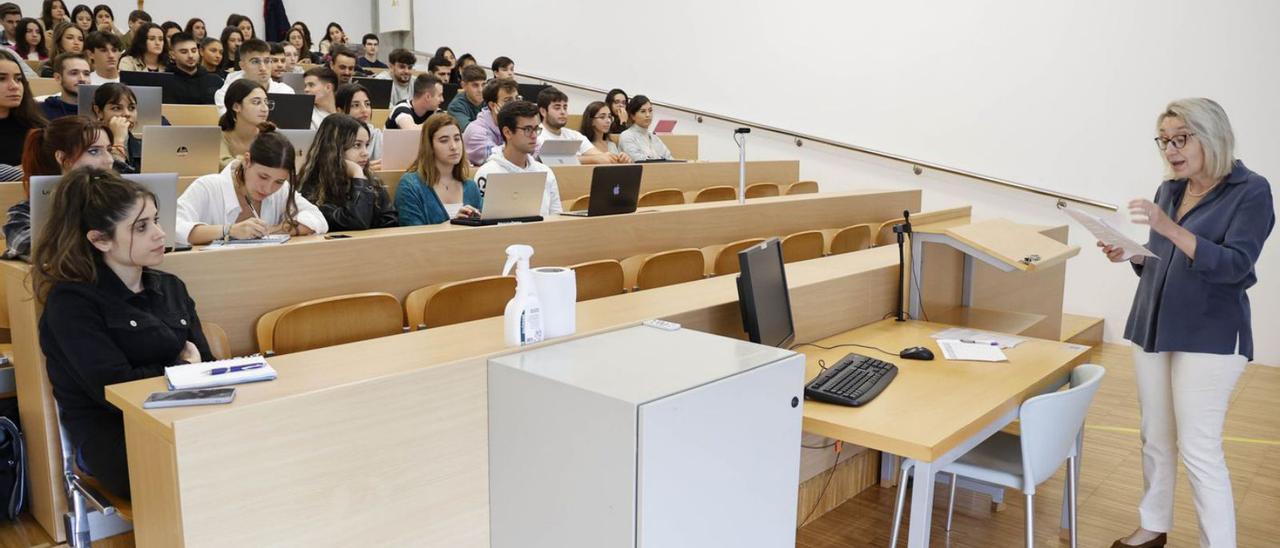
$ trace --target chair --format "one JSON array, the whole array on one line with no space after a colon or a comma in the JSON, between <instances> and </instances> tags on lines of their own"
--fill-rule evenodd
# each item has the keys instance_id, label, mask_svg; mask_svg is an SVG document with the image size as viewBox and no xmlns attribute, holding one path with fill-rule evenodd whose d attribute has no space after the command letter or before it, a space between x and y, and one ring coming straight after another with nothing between
<instances>
[{"instance_id":1,"label":"chair","mask_svg":"<svg viewBox=\"0 0 1280 548\"><path fill-rule=\"evenodd\" d=\"M697 249L686 248L656 253L645 257L641 263L636 276L635 290L649 289L703 279L705 269L705 261L701 252Z\"/></svg>"},{"instance_id":2,"label":"chair","mask_svg":"<svg viewBox=\"0 0 1280 548\"><path fill-rule=\"evenodd\" d=\"M1077 545L1076 518L1077 461L1080 435L1089 407L1105 373L1103 366L1085 363L1072 370L1069 389L1045 394L1026 400L1019 409L1021 435L998 432L952 463L941 468L938 473L949 473L951 477L946 530L951 530L957 476L965 477L1023 491L1026 498L1025 538L1028 548L1033 546L1033 506L1036 486L1051 477L1065 460L1067 464L1066 490L1070 543L1073 548ZM915 462L909 459L903 463L898 489L890 546L896 546L901 515L904 506L907 478Z\"/></svg>"},{"instance_id":3,"label":"chair","mask_svg":"<svg viewBox=\"0 0 1280 548\"><path fill-rule=\"evenodd\" d=\"M621 264L618 260L607 259L582 263L568 267L575 271L576 277L577 295L576 299L578 302L622 294L625 292L624 270Z\"/></svg>"},{"instance_id":4,"label":"chair","mask_svg":"<svg viewBox=\"0 0 1280 548\"><path fill-rule=\"evenodd\" d=\"M749 247L762 243L764 238L751 238L730 243L726 245L717 252L713 265L712 272L714 276L737 273L740 271L740 267L738 257L739 252Z\"/></svg>"},{"instance_id":5,"label":"chair","mask_svg":"<svg viewBox=\"0 0 1280 548\"><path fill-rule=\"evenodd\" d=\"M904 218L898 218L883 222L878 228L875 233L875 240L874 247L877 247L896 243L896 237L893 231L893 226L904 222Z\"/></svg>"},{"instance_id":6,"label":"chair","mask_svg":"<svg viewBox=\"0 0 1280 548\"><path fill-rule=\"evenodd\" d=\"M778 184L769 182L752 183L746 187L744 192L745 198L775 197L781 194L780 186Z\"/></svg>"},{"instance_id":7,"label":"chair","mask_svg":"<svg viewBox=\"0 0 1280 548\"><path fill-rule=\"evenodd\" d=\"M872 243L872 230L873 228L871 224L859 224L843 228L834 234L831 240L829 252L832 255L856 251L870 248Z\"/></svg>"},{"instance_id":8,"label":"chair","mask_svg":"<svg viewBox=\"0 0 1280 548\"><path fill-rule=\"evenodd\" d=\"M788 185L785 191L786 195L817 193L819 192L819 184L815 181L798 181Z\"/></svg>"},{"instance_id":9,"label":"chair","mask_svg":"<svg viewBox=\"0 0 1280 548\"><path fill-rule=\"evenodd\" d=\"M817 230L797 232L781 239L781 247L784 263L788 263L824 257L825 247L824 233Z\"/></svg>"},{"instance_id":10,"label":"chair","mask_svg":"<svg viewBox=\"0 0 1280 548\"><path fill-rule=\"evenodd\" d=\"M686 203L684 193L677 189L670 188L666 189L660 189L646 192L638 198L638 207L646 207L670 205L682 205Z\"/></svg>"},{"instance_id":11,"label":"chair","mask_svg":"<svg viewBox=\"0 0 1280 548\"><path fill-rule=\"evenodd\" d=\"M698 203L720 201L730 201L738 199L736 189L730 186L711 186L698 191L694 198L693 202Z\"/></svg>"},{"instance_id":12,"label":"chair","mask_svg":"<svg viewBox=\"0 0 1280 548\"><path fill-rule=\"evenodd\" d=\"M411 329L422 329L437 327L503 315L506 304L515 295L516 281L514 276L488 276L468 280L438 284L414 290L406 297L405 308Z\"/></svg>"},{"instance_id":13,"label":"chair","mask_svg":"<svg viewBox=\"0 0 1280 548\"><path fill-rule=\"evenodd\" d=\"M63 519L68 546L72 548L90 548L92 541L120 534L132 530L132 510L130 501L108 494L96 480L80 471L76 464L75 451L60 420L60 410L55 409L55 419L57 423L62 455L62 469L67 506ZM99 526L91 529L93 522Z\"/></svg>"},{"instance_id":14,"label":"chair","mask_svg":"<svg viewBox=\"0 0 1280 548\"><path fill-rule=\"evenodd\" d=\"M256 332L260 352L268 355L290 353L391 335L403 332L404 314L397 299L388 293L361 293L317 299L269 311L257 321Z\"/></svg>"},{"instance_id":15,"label":"chair","mask_svg":"<svg viewBox=\"0 0 1280 548\"><path fill-rule=\"evenodd\" d=\"M572 202L566 211L583 211L588 209L590 201L590 195L584 195L572 201Z\"/></svg>"},{"instance_id":16,"label":"chair","mask_svg":"<svg viewBox=\"0 0 1280 548\"><path fill-rule=\"evenodd\" d=\"M233 357L227 333L218 324L209 322L202 322L203 331L212 353L215 359L227 359Z\"/></svg>"}]
</instances>

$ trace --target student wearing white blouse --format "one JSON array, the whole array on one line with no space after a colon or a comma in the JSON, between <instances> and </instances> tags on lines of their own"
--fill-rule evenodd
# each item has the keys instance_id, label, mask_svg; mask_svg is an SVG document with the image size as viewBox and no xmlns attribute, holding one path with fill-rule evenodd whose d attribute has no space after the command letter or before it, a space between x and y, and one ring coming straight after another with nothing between
<instances>
[{"instance_id":1,"label":"student wearing white blouse","mask_svg":"<svg viewBox=\"0 0 1280 548\"><path fill-rule=\"evenodd\" d=\"M270 129L261 131L246 154L231 163L220 173L201 177L195 180L178 199L176 229L178 241L198 246L218 240L259 238L271 234L289 234L293 235L320 234L328 231L328 224L319 209L291 187L290 181L296 181L295 150L286 137Z\"/></svg>"},{"instance_id":2,"label":"student wearing white blouse","mask_svg":"<svg viewBox=\"0 0 1280 548\"><path fill-rule=\"evenodd\" d=\"M673 160L672 154L660 138L652 133L650 127L653 120L653 107L648 98L643 95L637 95L630 100L627 106L627 113L633 124L619 135L619 148L632 159L637 161L648 160Z\"/></svg>"}]
</instances>

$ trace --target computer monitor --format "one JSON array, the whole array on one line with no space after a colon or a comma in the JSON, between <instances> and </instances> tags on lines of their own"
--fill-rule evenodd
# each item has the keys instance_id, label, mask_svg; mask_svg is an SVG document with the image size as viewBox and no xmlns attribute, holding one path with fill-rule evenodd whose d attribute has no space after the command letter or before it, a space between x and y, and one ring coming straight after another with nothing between
<instances>
[{"instance_id":1,"label":"computer monitor","mask_svg":"<svg viewBox=\"0 0 1280 548\"><path fill-rule=\"evenodd\" d=\"M779 238L771 238L762 243L739 252L740 275L736 279L744 328L753 343L785 348L794 340L794 328L781 248Z\"/></svg>"}]
</instances>

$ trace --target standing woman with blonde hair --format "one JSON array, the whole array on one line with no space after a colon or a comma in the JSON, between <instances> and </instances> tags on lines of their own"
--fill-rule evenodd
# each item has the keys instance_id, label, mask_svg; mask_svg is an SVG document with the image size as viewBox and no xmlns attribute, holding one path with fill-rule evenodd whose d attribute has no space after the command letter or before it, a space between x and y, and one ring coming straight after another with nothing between
<instances>
[{"instance_id":1,"label":"standing woman with blonde hair","mask_svg":"<svg viewBox=\"0 0 1280 548\"><path fill-rule=\"evenodd\" d=\"M1223 107L1208 98L1190 98L1171 102L1158 117L1156 144L1164 156L1168 177L1156 190L1155 200L1136 199L1128 204L1135 222L1151 226L1148 247L1157 257L1127 256L1120 249L1098 243L1112 262L1129 262L1140 277L1124 336L1132 342L1140 408L1145 491L1139 506L1140 527L1128 537L1115 541L1112 548L1163 547L1172 526L1178 454L1188 471L1200 528L1200 546L1222 548L1237 546L1232 488L1222 448L1223 425L1233 387L1253 354L1250 308L1247 290L1257 282L1254 266L1275 221L1270 183L1234 157L1234 135Z\"/></svg>"}]
</instances>

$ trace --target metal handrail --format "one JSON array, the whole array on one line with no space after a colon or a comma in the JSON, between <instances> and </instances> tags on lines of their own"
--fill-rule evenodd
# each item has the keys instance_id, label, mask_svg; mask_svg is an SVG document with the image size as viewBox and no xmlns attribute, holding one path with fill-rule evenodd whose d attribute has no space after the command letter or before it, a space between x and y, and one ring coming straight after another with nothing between
<instances>
[{"instance_id":1,"label":"metal handrail","mask_svg":"<svg viewBox=\"0 0 1280 548\"><path fill-rule=\"evenodd\" d=\"M805 140L849 151L878 157L911 165L915 175L922 175L926 169L972 179L991 184L1053 198L1059 202L1071 202L1117 212L1118 206L1106 202L1059 192L1034 186L904 156L807 134L801 133L683 106L654 101L653 105L693 115L700 124L705 117L762 131L784 135L795 139L796 146L801 146ZM554 85L596 93L603 96L607 94L607 90L524 72L516 72L518 76ZM428 57L432 54L419 53Z\"/></svg>"}]
</instances>

